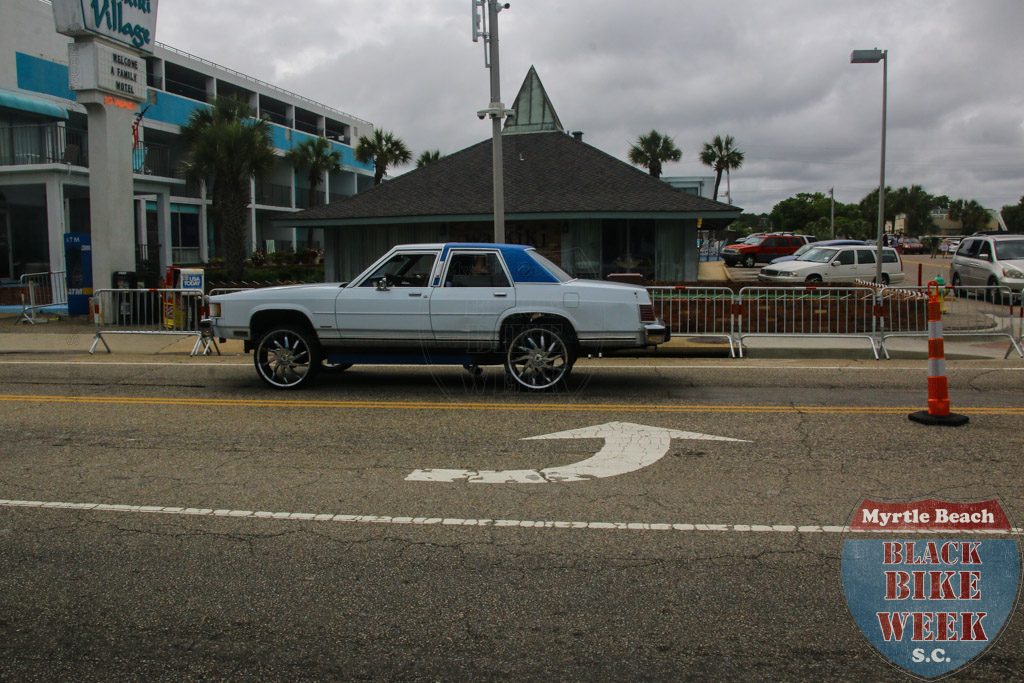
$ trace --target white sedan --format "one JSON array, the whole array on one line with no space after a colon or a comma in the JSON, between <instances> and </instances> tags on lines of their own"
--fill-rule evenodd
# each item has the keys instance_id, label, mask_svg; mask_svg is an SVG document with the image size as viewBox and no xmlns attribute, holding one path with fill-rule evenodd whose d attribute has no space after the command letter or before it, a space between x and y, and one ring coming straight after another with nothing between
<instances>
[{"instance_id":1,"label":"white sedan","mask_svg":"<svg viewBox=\"0 0 1024 683\"><path fill-rule=\"evenodd\" d=\"M213 337L244 340L246 351L253 350L257 375L272 388L289 389L305 386L324 365L343 369L358 363L459 364L477 373L479 365L500 363L517 386L534 390L551 389L566 380L579 353L647 347L668 341L669 329L656 317L647 291L640 286L575 279L530 247L520 245L447 243L396 246L351 282L258 289L209 297L210 316L202 325Z\"/></svg>"},{"instance_id":2,"label":"white sedan","mask_svg":"<svg viewBox=\"0 0 1024 683\"><path fill-rule=\"evenodd\" d=\"M832 246L812 248L795 260L771 265L762 268L758 276L759 281L778 283L850 283L856 280L874 281L877 275L876 246ZM883 246L882 285L901 283L904 279L901 259L895 249Z\"/></svg>"}]
</instances>

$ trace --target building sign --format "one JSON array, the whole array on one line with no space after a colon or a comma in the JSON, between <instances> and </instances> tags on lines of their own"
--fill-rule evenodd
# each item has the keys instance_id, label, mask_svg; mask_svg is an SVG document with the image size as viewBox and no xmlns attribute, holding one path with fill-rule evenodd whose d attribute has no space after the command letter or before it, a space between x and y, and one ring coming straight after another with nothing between
<instances>
[{"instance_id":1,"label":"building sign","mask_svg":"<svg viewBox=\"0 0 1024 683\"><path fill-rule=\"evenodd\" d=\"M136 101L140 101L146 98L146 76L144 59L133 52L113 47L98 41L72 43L69 47L69 85L72 90L99 90Z\"/></svg>"},{"instance_id":2,"label":"building sign","mask_svg":"<svg viewBox=\"0 0 1024 683\"><path fill-rule=\"evenodd\" d=\"M97 36L118 42L143 52L152 53L154 49L158 0L52 0L56 32L73 37Z\"/></svg>"}]
</instances>

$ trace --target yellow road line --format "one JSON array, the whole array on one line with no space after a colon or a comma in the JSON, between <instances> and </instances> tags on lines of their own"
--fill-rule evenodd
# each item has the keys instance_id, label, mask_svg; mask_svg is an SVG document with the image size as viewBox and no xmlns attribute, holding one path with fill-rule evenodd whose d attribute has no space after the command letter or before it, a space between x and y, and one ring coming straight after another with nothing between
<instances>
[{"instance_id":1,"label":"yellow road line","mask_svg":"<svg viewBox=\"0 0 1024 683\"><path fill-rule=\"evenodd\" d=\"M734 413L854 414L875 415L904 414L921 410L922 406L841 406L793 405L678 404L606 403L520 403L445 401L404 401L265 399L221 399L194 397L129 397L38 395L0 395L0 402L34 404L138 405L147 406L282 408L350 410L453 410L476 411L561 412L715 413ZM956 406L956 412L973 415L1024 415L1024 407L968 407Z\"/></svg>"}]
</instances>

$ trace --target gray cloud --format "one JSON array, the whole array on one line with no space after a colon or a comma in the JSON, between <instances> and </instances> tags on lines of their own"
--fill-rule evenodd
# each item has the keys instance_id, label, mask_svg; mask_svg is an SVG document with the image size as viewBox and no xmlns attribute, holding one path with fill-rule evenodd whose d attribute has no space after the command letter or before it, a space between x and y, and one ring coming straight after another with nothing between
<instances>
[{"instance_id":1,"label":"gray cloud","mask_svg":"<svg viewBox=\"0 0 1024 683\"><path fill-rule=\"evenodd\" d=\"M931 193L973 198L994 209L1019 200L1024 190L1024 46L1017 35L1024 22L1024 4L1016 0L864 0L855 4L816 0L704 0L519 1L501 15L502 95L510 103L531 63L536 66L566 128L584 130L588 142L622 159L635 136L654 127L673 136L685 154L681 162L665 166L667 175L709 175L697 159L701 146L716 133L733 134L747 161L731 178L734 203L760 212L796 192L835 189L841 201L857 201L877 185L881 112L881 65L849 65L849 50L879 46L890 50L887 178L889 185L921 184ZM481 45L471 43L469 5L463 1L410 3L387 0L307 0L285 13L261 0L210 3L205 0L180 0L160 4L159 40L364 118L399 134L416 153L430 147L452 152L489 137L489 126L473 114L488 102L489 92Z\"/></svg>"}]
</instances>

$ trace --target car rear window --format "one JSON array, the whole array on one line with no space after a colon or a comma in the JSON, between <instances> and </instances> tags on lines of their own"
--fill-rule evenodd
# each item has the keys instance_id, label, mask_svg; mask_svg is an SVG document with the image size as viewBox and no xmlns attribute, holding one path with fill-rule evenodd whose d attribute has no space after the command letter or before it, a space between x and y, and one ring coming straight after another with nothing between
<instances>
[{"instance_id":1,"label":"car rear window","mask_svg":"<svg viewBox=\"0 0 1024 683\"><path fill-rule=\"evenodd\" d=\"M563 270L557 265L536 251L532 250L528 252L533 259L543 268L560 282L568 282L574 278Z\"/></svg>"}]
</instances>

